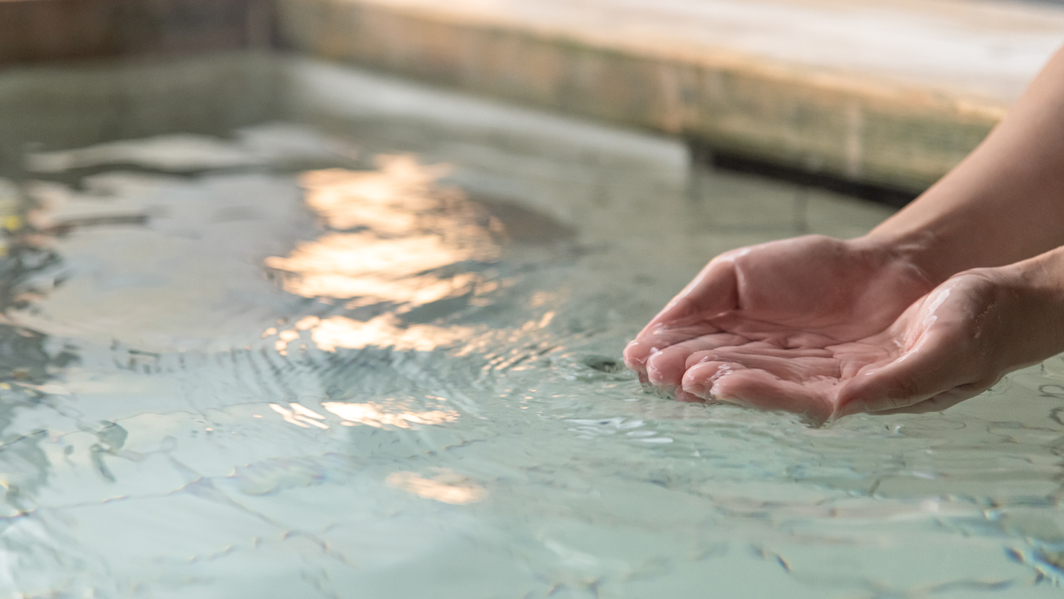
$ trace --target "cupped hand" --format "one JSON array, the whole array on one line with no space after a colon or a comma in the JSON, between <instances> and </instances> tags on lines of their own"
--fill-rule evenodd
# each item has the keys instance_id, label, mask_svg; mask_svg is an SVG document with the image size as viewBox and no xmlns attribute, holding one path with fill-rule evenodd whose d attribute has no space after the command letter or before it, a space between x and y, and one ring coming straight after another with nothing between
<instances>
[{"instance_id":1,"label":"cupped hand","mask_svg":"<svg viewBox=\"0 0 1064 599\"><path fill-rule=\"evenodd\" d=\"M920 269L890 248L867 238L846 241L820 236L806 236L739 249L718 256L650 322L624 352L626 365L640 374L640 379L670 392L682 400L713 399L804 413L817 420L840 414L840 391L863 370L885 364L897 355L897 345L890 329L900 315L934 287Z\"/></svg>"},{"instance_id":2,"label":"cupped hand","mask_svg":"<svg viewBox=\"0 0 1064 599\"><path fill-rule=\"evenodd\" d=\"M986 390L1008 372L1035 363L1064 350L1064 248L1013 265L968 270L955 275L933 289L920 270L885 247L866 239L847 241L811 236L735 250L713 260L625 349L625 362L647 382L674 392L680 400L716 399L761 408L800 412L818 422L857 412L887 413L940 411Z\"/></svg>"},{"instance_id":3,"label":"cupped hand","mask_svg":"<svg viewBox=\"0 0 1064 599\"><path fill-rule=\"evenodd\" d=\"M1064 350L1064 291L1052 276L1047 278L1042 258L1003 267L973 269L953 276L905 311L893 325L875 340L883 347L894 346L882 359L865 366L839 389L836 397L837 415L865 412L883 413L940 411L987 390L1009 372L1033 364Z\"/></svg>"}]
</instances>

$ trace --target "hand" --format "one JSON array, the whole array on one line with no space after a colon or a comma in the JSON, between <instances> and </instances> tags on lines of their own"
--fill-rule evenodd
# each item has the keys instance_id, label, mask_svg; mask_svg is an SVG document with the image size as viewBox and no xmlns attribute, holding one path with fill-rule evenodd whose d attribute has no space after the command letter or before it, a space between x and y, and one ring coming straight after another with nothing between
<instances>
[{"instance_id":1,"label":"hand","mask_svg":"<svg viewBox=\"0 0 1064 599\"><path fill-rule=\"evenodd\" d=\"M714 398L828 418L861 410L936 409L983 389L1011 369L1037 361L1064 349L1064 248L1064 175L1064 101L1064 50L1058 51L983 143L936 184L865 237L848 242L809 236L732 251L712 261L625 349L625 361L645 381L662 387L685 399ZM925 297L941 281L945 287ZM967 271L974 266L998 267Z\"/></svg>"},{"instance_id":2,"label":"hand","mask_svg":"<svg viewBox=\"0 0 1064 599\"><path fill-rule=\"evenodd\" d=\"M863 368L891 359L894 344L887 331L899 315L934 286L917 266L885 246L867 238L843 241L821 236L808 236L729 251L710 262L696 278L654 318L625 350L625 363L645 381L675 394L681 400L713 399L743 403L763 408L802 412L818 420L838 415L839 390Z\"/></svg>"},{"instance_id":3,"label":"hand","mask_svg":"<svg viewBox=\"0 0 1064 599\"><path fill-rule=\"evenodd\" d=\"M968 270L952 277L908 309L881 337L880 346L895 345L886 358L866 366L840 389L836 401L840 415L862 412L919 412L940 411L985 391L1010 371L1036 363L1064 349L1064 304L1059 273L1057 251L1011 266Z\"/></svg>"}]
</instances>

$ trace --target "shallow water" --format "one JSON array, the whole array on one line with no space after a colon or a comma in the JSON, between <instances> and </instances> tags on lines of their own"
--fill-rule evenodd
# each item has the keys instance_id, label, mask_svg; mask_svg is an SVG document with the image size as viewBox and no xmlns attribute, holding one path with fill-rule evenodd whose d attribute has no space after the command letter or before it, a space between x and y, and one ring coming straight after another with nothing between
<instances>
[{"instance_id":1,"label":"shallow water","mask_svg":"<svg viewBox=\"0 0 1064 599\"><path fill-rule=\"evenodd\" d=\"M10 230L0 283L0 471L5 494L0 510L0 587L4 597L900 597L1058 597L1064 548L1060 447L1064 446L1064 360L1015 373L986 394L937 415L846 418L826 428L809 428L790 415L681 403L646 393L620 363L619 352L646 320L714 254L733 247L804 232L856 236L890 213L881 207L753 178L690 169L683 146L668 140L475 101L319 65L299 64L292 76L336 108L215 135L174 135L31 153L30 174L3 186L4 225Z\"/></svg>"}]
</instances>

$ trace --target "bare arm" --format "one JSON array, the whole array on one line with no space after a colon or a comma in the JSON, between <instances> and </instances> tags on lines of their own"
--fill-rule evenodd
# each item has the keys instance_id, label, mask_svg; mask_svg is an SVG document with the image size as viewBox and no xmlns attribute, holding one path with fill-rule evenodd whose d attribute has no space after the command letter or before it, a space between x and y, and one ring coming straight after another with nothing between
<instances>
[{"instance_id":1,"label":"bare arm","mask_svg":"<svg viewBox=\"0 0 1064 599\"><path fill-rule=\"evenodd\" d=\"M984 391L1006 373L1064 350L1064 151L1064 53L1056 54L989 137L948 175L904 209L865 236L846 241L814 236L778 241L729 252L713 260L625 349L625 361L645 381L686 400L713 399L768 409L785 409L820 420L857 412L938 411Z\"/></svg>"},{"instance_id":2,"label":"bare arm","mask_svg":"<svg viewBox=\"0 0 1064 599\"><path fill-rule=\"evenodd\" d=\"M977 149L948 174L911 204L873 230L867 237L894 247L923 269L932 282L937 283L962 270L1010 264L1042 253L1064 244L1064 49L1055 54L1002 121Z\"/></svg>"}]
</instances>

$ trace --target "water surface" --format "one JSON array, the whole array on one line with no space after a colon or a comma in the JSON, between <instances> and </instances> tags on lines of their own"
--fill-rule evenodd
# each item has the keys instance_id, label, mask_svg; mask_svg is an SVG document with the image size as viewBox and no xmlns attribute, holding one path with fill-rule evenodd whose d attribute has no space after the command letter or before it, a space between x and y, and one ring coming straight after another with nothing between
<instances>
[{"instance_id":1,"label":"water surface","mask_svg":"<svg viewBox=\"0 0 1064 599\"><path fill-rule=\"evenodd\" d=\"M989 392L938 415L856 416L816 430L791 415L682 403L644 392L619 360L623 345L710 257L729 248L805 232L856 236L890 214L887 209L788 185L689 168L684 147L672 141L451 96L322 66L303 65L296 76L344 99L334 111L209 135L175 134L79 147L47 147L26 156L29 173L0 190L8 235L0 282L0 486L0 593L7 597L769 597L1058 597L1064 548L1060 446L1064 445L1064 361L1057 359L1012 375Z\"/></svg>"}]
</instances>

